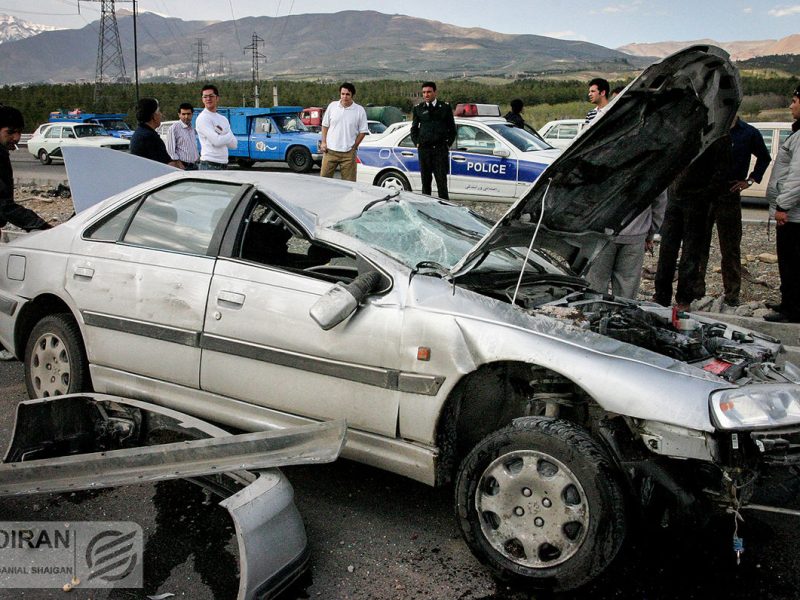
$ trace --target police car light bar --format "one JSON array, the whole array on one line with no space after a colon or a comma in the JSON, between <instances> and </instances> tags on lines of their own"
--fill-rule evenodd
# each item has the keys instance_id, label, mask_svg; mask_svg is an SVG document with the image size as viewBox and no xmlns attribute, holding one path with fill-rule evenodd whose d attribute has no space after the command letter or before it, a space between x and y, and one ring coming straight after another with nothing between
<instances>
[{"instance_id":1,"label":"police car light bar","mask_svg":"<svg viewBox=\"0 0 800 600\"><path fill-rule=\"evenodd\" d=\"M497 117L501 116L499 105L490 104L461 103L456 105L454 112L454 116L464 117L483 116L490 116Z\"/></svg>"}]
</instances>

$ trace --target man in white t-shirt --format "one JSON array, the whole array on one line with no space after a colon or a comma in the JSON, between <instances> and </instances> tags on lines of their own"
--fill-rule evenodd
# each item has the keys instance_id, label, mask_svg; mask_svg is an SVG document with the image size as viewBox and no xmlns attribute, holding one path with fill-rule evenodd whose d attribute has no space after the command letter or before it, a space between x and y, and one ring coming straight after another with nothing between
<instances>
[{"instance_id":1,"label":"man in white t-shirt","mask_svg":"<svg viewBox=\"0 0 800 600\"><path fill-rule=\"evenodd\" d=\"M356 160L357 148L365 136L369 132L366 113L362 106L354 102L355 86L351 83L345 82L340 85L340 100L331 102L324 113L322 124L320 149L323 154L323 158L320 176L325 177L333 177L338 165L342 180L356 181Z\"/></svg>"},{"instance_id":2,"label":"man in white t-shirt","mask_svg":"<svg viewBox=\"0 0 800 600\"><path fill-rule=\"evenodd\" d=\"M219 92L215 85L208 84L203 87L201 98L205 109L197 117L195 126L201 146L199 170L221 170L227 168L228 160L228 148L236 148L239 143L232 132L228 120L223 116L217 113L217 109L219 101Z\"/></svg>"}]
</instances>

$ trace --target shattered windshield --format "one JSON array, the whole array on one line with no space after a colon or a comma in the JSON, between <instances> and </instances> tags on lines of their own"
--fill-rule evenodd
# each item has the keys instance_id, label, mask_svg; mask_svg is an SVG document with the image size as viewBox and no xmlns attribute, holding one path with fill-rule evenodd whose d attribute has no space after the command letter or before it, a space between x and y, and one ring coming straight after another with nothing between
<instances>
[{"instance_id":1,"label":"shattered windshield","mask_svg":"<svg viewBox=\"0 0 800 600\"><path fill-rule=\"evenodd\" d=\"M419 199L413 195L402 193L397 197L371 205L358 217L347 219L335 224L332 228L366 243L411 268L425 262L434 262L450 270L490 229L492 225L467 209L440 202ZM506 271L519 269L523 262L523 255L513 250L502 250L493 252L482 261L479 268ZM535 263L534 269L539 272L555 270L552 265L546 265L543 259L537 255L529 264L528 269Z\"/></svg>"}]
</instances>

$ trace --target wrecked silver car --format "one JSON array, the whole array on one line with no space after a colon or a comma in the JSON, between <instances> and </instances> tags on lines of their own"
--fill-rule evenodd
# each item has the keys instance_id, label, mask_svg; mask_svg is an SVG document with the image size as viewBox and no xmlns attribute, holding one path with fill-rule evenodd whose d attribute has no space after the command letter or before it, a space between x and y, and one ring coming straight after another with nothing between
<instances>
[{"instance_id":1,"label":"wrecked silver car","mask_svg":"<svg viewBox=\"0 0 800 600\"><path fill-rule=\"evenodd\" d=\"M434 485L455 481L457 519L472 551L501 578L535 588L572 589L597 576L619 552L634 505L660 518L744 507L765 469L795 463L800 426L800 371L792 365L777 366L780 342L718 321L595 293L580 275L603 244L647 206L688 163L727 131L742 97L738 76L723 50L698 45L651 66L613 101L604 117L585 131L496 225L463 208L410 193L312 177L250 172L172 172L155 179L143 170L140 182L49 231L28 235L0 249L0 341L24 362L29 394L36 398L90 389L154 402L246 431L340 418L348 421L348 440L342 455ZM119 164L137 157L77 148L67 163L74 197L85 198L76 179L82 172L97 191L115 184L114 170L96 168L104 153ZM123 172L131 178L140 164L133 162Z\"/></svg>"},{"instance_id":2,"label":"wrecked silver car","mask_svg":"<svg viewBox=\"0 0 800 600\"><path fill-rule=\"evenodd\" d=\"M209 495L221 498L220 505L227 509L234 523L240 559L238 600L273 597L297 579L308 565L308 551L304 525L294 502L292 485L276 467L330 462L336 459L343 444L346 428L343 421L265 432L232 435L218 427L176 411L139 401L98 394L77 394L20 402L11 443L0 469L0 496L72 491L184 478L202 487ZM37 557L32 553L32 566L36 566Z\"/></svg>"}]
</instances>

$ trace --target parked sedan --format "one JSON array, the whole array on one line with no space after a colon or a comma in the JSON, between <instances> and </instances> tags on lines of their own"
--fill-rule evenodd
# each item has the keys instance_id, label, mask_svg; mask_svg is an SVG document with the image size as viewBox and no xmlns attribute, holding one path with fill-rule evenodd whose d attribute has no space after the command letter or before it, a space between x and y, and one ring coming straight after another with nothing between
<instances>
[{"instance_id":1,"label":"parked sedan","mask_svg":"<svg viewBox=\"0 0 800 600\"><path fill-rule=\"evenodd\" d=\"M460 200L481 200L509 202L522 197L542 172L560 154L539 137L513 126L502 118L482 117L462 118L456 117L457 136L450 151L450 171L448 177L449 198ZM358 149L358 181L384 187L390 187L419 192L422 188L417 150L410 136L411 123L404 123L392 131L379 136L368 136Z\"/></svg>"},{"instance_id":2,"label":"parked sedan","mask_svg":"<svg viewBox=\"0 0 800 600\"><path fill-rule=\"evenodd\" d=\"M93 168L90 186L114 186L119 178L99 166L101 153L130 162L129 178L140 168L168 173L153 180L151 171L140 173L141 182L51 230L29 234L0 249L0 342L24 362L27 390L33 398L91 389L157 403L240 429L257 430L345 417L349 428L344 455L436 486L455 480L455 510L466 544L498 577L534 588L573 589L594 578L612 561L624 541L632 507L664 524L701 523L713 509L739 511L748 503L765 470L800 464L800 368L775 365L782 348L778 340L707 318L591 291L582 276L604 244L642 211L687 164L727 132L742 96L738 72L721 49L696 45L655 64L637 78L600 121L564 152L495 225L452 203L393 189L300 175L225 171L188 173L102 150L73 149L67 171Z\"/></svg>"},{"instance_id":3,"label":"parked sedan","mask_svg":"<svg viewBox=\"0 0 800 600\"><path fill-rule=\"evenodd\" d=\"M539 129L539 133L545 140L550 145L557 148L565 148L569 146L585 126L585 119L563 119L549 122Z\"/></svg>"},{"instance_id":4,"label":"parked sedan","mask_svg":"<svg viewBox=\"0 0 800 600\"><path fill-rule=\"evenodd\" d=\"M45 129L41 127L37 129L38 135L34 135L28 143L28 151L34 156L38 157L42 164L49 165L53 159L62 159L62 148L66 146L82 146L108 148L118 150L128 150L130 144L129 140L112 137L102 126L91 124L78 124L52 123Z\"/></svg>"}]
</instances>

